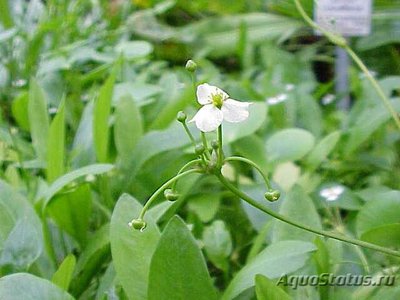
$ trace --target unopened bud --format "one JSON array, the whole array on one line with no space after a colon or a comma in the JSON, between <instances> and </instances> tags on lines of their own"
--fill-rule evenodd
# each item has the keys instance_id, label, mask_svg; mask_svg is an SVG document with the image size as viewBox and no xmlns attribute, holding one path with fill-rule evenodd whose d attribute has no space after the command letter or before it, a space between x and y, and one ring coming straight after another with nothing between
<instances>
[{"instance_id":1,"label":"unopened bud","mask_svg":"<svg viewBox=\"0 0 400 300\"><path fill-rule=\"evenodd\" d=\"M185 66L186 70L188 70L190 72L195 72L197 68L197 64L192 60L188 60Z\"/></svg>"},{"instance_id":2,"label":"unopened bud","mask_svg":"<svg viewBox=\"0 0 400 300\"><path fill-rule=\"evenodd\" d=\"M183 111L179 111L177 115L177 119L179 122L184 123L186 121L187 117L187 116Z\"/></svg>"},{"instance_id":3,"label":"unopened bud","mask_svg":"<svg viewBox=\"0 0 400 300\"><path fill-rule=\"evenodd\" d=\"M219 144L217 140L212 140L211 143L211 147L215 150L217 150L219 148Z\"/></svg>"},{"instance_id":4,"label":"unopened bud","mask_svg":"<svg viewBox=\"0 0 400 300\"><path fill-rule=\"evenodd\" d=\"M204 153L205 149L205 148L203 144L197 144L195 147L195 153L198 155L200 155Z\"/></svg>"},{"instance_id":5,"label":"unopened bud","mask_svg":"<svg viewBox=\"0 0 400 300\"><path fill-rule=\"evenodd\" d=\"M164 194L165 198L169 201L175 201L179 198L179 194L175 193L172 189L166 189L164 192Z\"/></svg>"},{"instance_id":6,"label":"unopened bud","mask_svg":"<svg viewBox=\"0 0 400 300\"><path fill-rule=\"evenodd\" d=\"M142 231L147 227L147 223L144 220L140 219L136 219L132 220L132 221L128 223L129 227L133 227L134 229Z\"/></svg>"},{"instance_id":7,"label":"unopened bud","mask_svg":"<svg viewBox=\"0 0 400 300\"><path fill-rule=\"evenodd\" d=\"M264 194L264 196L267 200L272 202L277 201L280 197L280 192L277 190L270 190Z\"/></svg>"}]
</instances>

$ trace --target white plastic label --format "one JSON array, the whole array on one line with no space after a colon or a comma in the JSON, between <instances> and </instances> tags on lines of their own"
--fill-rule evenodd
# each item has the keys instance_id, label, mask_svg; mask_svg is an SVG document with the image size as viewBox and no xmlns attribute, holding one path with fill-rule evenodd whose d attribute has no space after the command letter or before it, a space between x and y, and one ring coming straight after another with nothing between
<instances>
[{"instance_id":1,"label":"white plastic label","mask_svg":"<svg viewBox=\"0 0 400 300\"><path fill-rule=\"evenodd\" d=\"M372 0L318 0L314 2L315 9L314 10L314 16L315 20L319 26L332 32L338 33L344 36L362 36L370 34L371 21Z\"/></svg>"}]
</instances>

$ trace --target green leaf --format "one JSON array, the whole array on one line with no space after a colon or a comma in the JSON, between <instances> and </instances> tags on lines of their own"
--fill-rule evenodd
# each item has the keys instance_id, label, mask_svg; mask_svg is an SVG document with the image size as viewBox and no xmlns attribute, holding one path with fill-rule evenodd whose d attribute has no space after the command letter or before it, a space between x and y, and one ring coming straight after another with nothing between
<instances>
[{"instance_id":1,"label":"green leaf","mask_svg":"<svg viewBox=\"0 0 400 300\"><path fill-rule=\"evenodd\" d=\"M124 41L115 46L115 51L119 54L123 54L126 59L131 60L143 57L149 55L153 50L153 45L146 41Z\"/></svg>"},{"instance_id":2,"label":"green leaf","mask_svg":"<svg viewBox=\"0 0 400 300\"><path fill-rule=\"evenodd\" d=\"M383 226L376 227L363 233L360 238L365 241L376 244L386 247L390 247L399 248L400 246L400 223L394 223L396 224L381 225Z\"/></svg>"},{"instance_id":3,"label":"green leaf","mask_svg":"<svg viewBox=\"0 0 400 300\"><path fill-rule=\"evenodd\" d=\"M49 127L49 119L48 112L47 103L44 92L37 82L33 77L30 83L28 110L29 121L31 133L32 141L38 159L42 161L46 161L47 153L47 146Z\"/></svg>"},{"instance_id":4,"label":"green leaf","mask_svg":"<svg viewBox=\"0 0 400 300\"><path fill-rule=\"evenodd\" d=\"M148 160L157 155L166 151L179 148L184 146L190 143L181 125L176 122L167 129L158 131L152 131L143 136L137 145L134 152L132 153L130 162L127 168L130 171L127 175L129 179L128 186L135 177L137 173L140 169ZM192 129L194 125L188 127Z\"/></svg>"},{"instance_id":5,"label":"green leaf","mask_svg":"<svg viewBox=\"0 0 400 300\"><path fill-rule=\"evenodd\" d=\"M5 29L10 28L12 27L14 22L13 21L11 12L9 4L9 0L0 0L0 21L4 27Z\"/></svg>"},{"instance_id":6,"label":"green leaf","mask_svg":"<svg viewBox=\"0 0 400 300\"><path fill-rule=\"evenodd\" d=\"M121 284L129 299L147 299L147 289L149 277L150 261L159 239L160 233L154 221L146 216L147 228L142 232L129 227L127 223L138 216L142 208L141 204L131 196L124 194L119 199L115 207L111 220L110 234L111 248L113 261L117 275L117 279Z\"/></svg>"},{"instance_id":7,"label":"green leaf","mask_svg":"<svg viewBox=\"0 0 400 300\"><path fill-rule=\"evenodd\" d=\"M92 165L86 166L76 170L70 172L60 177L55 181L53 183L48 189L45 194L45 200L43 204L43 208L44 210L53 197L63 188L74 181L81 177L88 175L96 175L105 173L109 171L115 167L110 164L94 164Z\"/></svg>"},{"instance_id":8,"label":"green leaf","mask_svg":"<svg viewBox=\"0 0 400 300\"><path fill-rule=\"evenodd\" d=\"M211 193L204 193L191 197L188 203L188 208L196 214L202 222L206 223L212 220L217 212L220 205L220 200L221 196L217 194Z\"/></svg>"},{"instance_id":9,"label":"green leaf","mask_svg":"<svg viewBox=\"0 0 400 300\"><path fill-rule=\"evenodd\" d=\"M194 238L185 224L179 217L173 217L164 230L151 261L149 280L148 297L149 300L178 299L193 299L194 295L196 300L206 300L217 299L216 292L212 284L211 279L208 273L204 258Z\"/></svg>"},{"instance_id":10,"label":"green leaf","mask_svg":"<svg viewBox=\"0 0 400 300\"><path fill-rule=\"evenodd\" d=\"M93 132L96 154L98 162L108 162L109 142L109 120L111 109L111 103L113 94L113 90L115 81L115 75L113 72L100 89L99 95L95 102L94 106L93 125Z\"/></svg>"},{"instance_id":11,"label":"green leaf","mask_svg":"<svg viewBox=\"0 0 400 300\"><path fill-rule=\"evenodd\" d=\"M43 250L43 246L40 242L41 238L41 232L38 232L36 227L31 225L31 220L26 217L17 222L15 226L9 235L3 246L0 258L0 266L6 266L11 265L17 270L23 270L29 268L32 263L39 257Z\"/></svg>"},{"instance_id":12,"label":"green leaf","mask_svg":"<svg viewBox=\"0 0 400 300\"><path fill-rule=\"evenodd\" d=\"M249 111L250 117L246 121L240 124L235 123L231 123L225 122L222 127L223 127L223 133L224 143L227 144L235 141L239 139L250 135L257 131L264 123L266 119L267 113L267 105L264 103L254 103L249 107Z\"/></svg>"},{"instance_id":13,"label":"green leaf","mask_svg":"<svg viewBox=\"0 0 400 300\"><path fill-rule=\"evenodd\" d=\"M114 133L115 143L117 150L122 162L127 162L130 158L138 141L143 134L143 130L142 119L140 111L130 96L123 96L119 101L116 108L115 116Z\"/></svg>"},{"instance_id":14,"label":"green leaf","mask_svg":"<svg viewBox=\"0 0 400 300\"><path fill-rule=\"evenodd\" d=\"M305 265L312 251L316 251L316 247L312 243L300 241L280 241L269 246L260 253L240 270L233 279L226 290L222 298L224 300L233 299L247 289L255 285L254 278L258 273L269 278L276 278L295 271L299 269Z\"/></svg>"},{"instance_id":15,"label":"green leaf","mask_svg":"<svg viewBox=\"0 0 400 300\"><path fill-rule=\"evenodd\" d=\"M320 141L318 143L314 148L308 155L306 161L311 171L315 170L327 157L335 147L337 144L339 140L341 135L340 131L335 131L326 136Z\"/></svg>"},{"instance_id":16,"label":"green leaf","mask_svg":"<svg viewBox=\"0 0 400 300\"><path fill-rule=\"evenodd\" d=\"M300 186L294 186L287 194L280 208L280 214L281 214L295 221L301 222L302 224L310 226L317 229L322 229L320 218L313 204L313 202L303 190ZM298 228L294 228L293 226L277 220L274 227L273 238L274 241L291 240L295 240L314 241L315 235L313 234Z\"/></svg>"},{"instance_id":17,"label":"green leaf","mask_svg":"<svg viewBox=\"0 0 400 300\"><path fill-rule=\"evenodd\" d=\"M288 300L292 299L290 296L279 287L273 281L266 277L261 275L256 275L255 279L256 285L256 290L257 300Z\"/></svg>"},{"instance_id":18,"label":"green leaf","mask_svg":"<svg viewBox=\"0 0 400 300\"><path fill-rule=\"evenodd\" d=\"M270 161L275 163L278 162L291 161L298 160L305 156L309 152L313 149L315 141L314 136L309 132L305 130L297 128L291 128L282 130L274 134L267 140L266 145L267 156Z\"/></svg>"},{"instance_id":19,"label":"green leaf","mask_svg":"<svg viewBox=\"0 0 400 300\"><path fill-rule=\"evenodd\" d=\"M400 203L399 192L395 193L387 193L391 197L383 198L377 198L366 203L360 211L357 216L356 227L358 235L360 236L364 233L374 228L389 224L400 223L400 217L398 212L400 211Z\"/></svg>"},{"instance_id":20,"label":"green leaf","mask_svg":"<svg viewBox=\"0 0 400 300\"><path fill-rule=\"evenodd\" d=\"M28 200L14 190L8 185L0 180L0 249L2 249L0 257L0 265L5 265L12 266L14 270L19 270L28 268L38 257L42 253L43 243L43 239L42 226L40 220ZM26 239L21 239L21 234L26 235Z\"/></svg>"},{"instance_id":21,"label":"green leaf","mask_svg":"<svg viewBox=\"0 0 400 300\"><path fill-rule=\"evenodd\" d=\"M62 300L73 300L74 298L70 295L49 281L44 279L39 278L33 275L25 273L18 273L6 276L0 279L0 299L15 300Z\"/></svg>"},{"instance_id":22,"label":"green leaf","mask_svg":"<svg viewBox=\"0 0 400 300\"><path fill-rule=\"evenodd\" d=\"M349 134L347 142L343 149L346 155L352 154L360 145L370 138L371 135L388 121L391 117L386 108L381 105L378 105L372 108L366 107L360 112L355 125L349 129Z\"/></svg>"},{"instance_id":23,"label":"green leaf","mask_svg":"<svg viewBox=\"0 0 400 300\"><path fill-rule=\"evenodd\" d=\"M52 183L55 179L64 174L65 162L65 123L65 100L63 99L58 110L57 114L52 122L50 126L49 132L48 143L47 150L48 148L47 159L47 180Z\"/></svg>"},{"instance_id":24,"label":"green leaf","mask_svg":"<svg viewBox=\"0 0 400 300\"><path fill-rule=\"evenodd\" d=\"M61 264L57 271L54 274L52 278L52 282L61 288L67 292L72 278L76 263L76 259L74 255L73 254L69 254L64 260Z\"/></svg>"},{"instance_id":25,"label":"green leaf","mask_svg":"<svg viewBox=\"0 0 400 300\"><path fill-rule=\"evenodd\" d=\"M25 91L26 92L23 92L19 95L13 100L11 108L12 110L12 114L14 118L17 122L18 124L23 130L30 131L29 120L28 106L29 104L29 93Z\"/></svg>"},{"instance_id":26,"label":"green leaf","mask_svg":"<svg viewBox=\"0 0 400 300\"><path fill-rule=\"evenodd\" d=\"M86 244L87 237L90 218L92 210L92 198L90 186L88 184L84 184L79 186L72 192L55 197L54 200L49 203L47 207L47 212L56 222L59 226L78 241L82 247Z\"/></svg>"},{"instance_id":27,"label":"green leaf","mask_svg":"<svg viewBox=\"0 0 400 300\"><path fill-rule=\"evenodd\" d=\"M79 295L88 288L88 286L94 277L98 275L99 271L106 262L108 262L110 256L109 225L108 223L97 230L89 240L86 246L83 251L80 255L76 265L74 274L71 283L71 292L75 295Z\"/></svg>"},{"instance_id":28,"label":"green leaf","mask_svg":"<svg viewBox=\"0 0 400 300\"><path fill-rule=\"evenodd\" d=\"M232 242L230 234L223 221L217 220L208 226L204 229L203 236L203 241L205 250L208 258L212 261L214 265L223 270L227 272L228 264L228 258L232 251Z\"/></svg>"}]
</instances>

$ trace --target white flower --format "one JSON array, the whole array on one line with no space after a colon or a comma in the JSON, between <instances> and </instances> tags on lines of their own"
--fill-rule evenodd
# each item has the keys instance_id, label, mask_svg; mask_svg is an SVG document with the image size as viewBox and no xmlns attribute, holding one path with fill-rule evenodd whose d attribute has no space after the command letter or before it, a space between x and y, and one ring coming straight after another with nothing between
<instances>
[{"instance_id":1,"label":"white flower","mask_svg":"<svg viewBox=\"0 0 400 300\"><path fill-rule=\"evenodd\" d=\"M285 89L286 91L290 91L294 90L295 86L295 85L290 83L285 85Z\"/></svg>"},{"instance_id":2,"label":"white flower","mask_svg":"<svg viewBox=\"0 0 400 300\"><path fill-rule=\"evenodd\" d=\"M57 107L50 107L48 110L49 114L56 114L58 110Z\"/></svg>"},{"instance_id":3,"label":"white flower","mask_svg":"<svg viewBox=\"0 0 400 300\"><path fill-rule=\"evenodd\" d=\"M343 186L337 185L339 186L334 186L327 188L321 190L319 194L320 194L320 196L324 198L328 201L334 201L338 199L339 197L345 190Z\"/></svg>"},{"instance_id":4,"label":"white flower","mask_svg":"<svg viewBox=\"0 0 400 300\"><path fill-rule=\"evenodd\" d=\"M321 99L321 103L324 105L327 105L331 103L335 100L335 95L331 94L327 94Z\"/></svg>"},{"instance_id":5,"label":"white flower","mask_svg":"<svg viewBox=\"0 0 400 300\"><path fill-rule=\"evenodd\" d=\"M241 122L247 119L249 115L248 108L251 103L247 102L242 102L231 99L227 93L215 86L206 83L198 86L197 89L197 100L203 106L196 114L190 122L195 122L198 129L204 132L208 132L216 130L221 124L223 120L234 123Z\"/></svg>"},{"instance_id":6,"label":"white flower","mask_svg":"<svg viewBox=\"0 0 400 300\"><path fill-rule=\"evenodd\" d=\"M271 97L266 99L267 104L272 105L273 105L286 101L288 98L287 94L279 94L274 97Z\"/></svg>"}]
</instances>

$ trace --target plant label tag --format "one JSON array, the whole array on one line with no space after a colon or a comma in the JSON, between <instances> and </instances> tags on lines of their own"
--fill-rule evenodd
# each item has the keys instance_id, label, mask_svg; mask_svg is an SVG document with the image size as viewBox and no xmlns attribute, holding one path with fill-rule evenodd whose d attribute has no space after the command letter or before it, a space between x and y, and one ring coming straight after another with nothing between
<instances>
[{"instance_id":1,"label":"plant label tag","mask_svg":"<svg viewBox=\"0 0 400 300\"><path fill-rule=\"evenodd\" d=\"M320 0L315 1L314 18L317 24L323 28L332 32L345 36L364 36L369 34L371 29L371 22L372 0ZM317 30L316 34L321 34Z\"/></svg>"}]
</instances>

